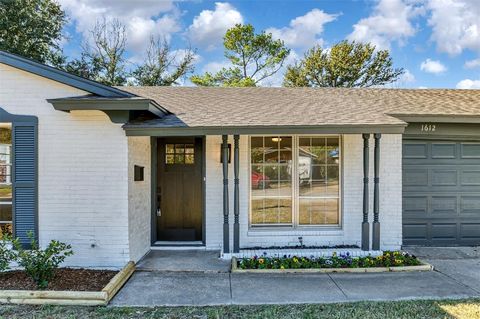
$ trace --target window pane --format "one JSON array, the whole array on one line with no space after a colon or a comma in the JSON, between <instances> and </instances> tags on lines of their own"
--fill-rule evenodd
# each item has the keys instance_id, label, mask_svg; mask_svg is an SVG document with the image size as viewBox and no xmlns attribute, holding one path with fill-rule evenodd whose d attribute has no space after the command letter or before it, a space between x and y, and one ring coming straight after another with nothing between
<instances>
[{"instance_id":1,"label":"window pane","mask_svg":"<svg viewBox=\"0 0 480 319\"><path fill-rule=\"evenodd\" d=\"M328 138L327 141L326 153L327 157L327 163L332 164L338 164L339 162L339 142L338 138Z\"/></svg>"},{"instance_id":2,"label":"window pane","mask_svg":"<svg viewBox=\"0 0 480 319\"><path fill-rule=\"evenodd\" d=\"M290 199L280 199L279 202L279 218L278 222L284 224L288 224L292 223L292 200Z\"/></svg>"},{"instance_id":3,"label":"window pane","mask_svg":"<svg viewBox=\"0 0 480 319\"><path fill-rule=\"evenodd\" d=\"M194 145L192 144L186 144L185 147L185 153L189 154L193 154L194 152Z\"/></svg>"},{"instance_id":4,"label":"window pane","mask_svg":"<svg viewBox=\"0 0 480 319\"><path fill-rule=\"evenodd\" d=\"M322 166L316 165L312 165L311 169L312 171L310 178L316 180L321 180L326 181L327 175L327 171L326 166L320 165Z\"/></svg>"},{"instance_id":5,"label":"window pane","mask_svg":"<svg viewBox=\"0 0 480 319\"><path fill-rule=\"evenodd\" d=\"M185 164L194 164L194 155L192 154L186 154L185 157ZM188 150L187 148L186 150Z\"/></svg>"},{"instance_id":6,"label":"window pane","mask_svg":"<svg viewBox=\"0 0 480 319\"><path fill-rule=\"evenodd\" d=\"M185 158L183 154L175 154L175 158L174 163L177 164L183 164L185 162Z\"/></svg>"},{"instance_id":7,"label":"window pane","mask_svg":"<svg viewBox=\"0 0 480 319\"><path fill-rule=\"evenodd\" d=\"M9 235L10 237L13 233L13 230L12 223L0 223L0 240L2 240L5 235Z\"/></svg>"},{"instance_id":8,"label":"window pane","mask_svg":"<svg viewBox=\"0 0 480 319\"><path fill-rule=\"evenodd\" d=\"M266 136L264 137L252 137L251 140L251 192L252 198L251 211L251 224L257 225L274 224L291 224L293 219L292 214L292 151L292 137L286 136Z\"/></svg>"},{"instance_id":9,"label":"window pane","mask_svg":"<svg viewBox=\"0 0 480 319\"><path fill-rule=\"evenodd\" d=\"M12 185L10 184L3 184L5 185L0 185L0 202L3 201L11 201L12 195Z\"/></svg>"},{"instance_id":10,"label":"window pane","mask_svg":"<svg viewBox=\"0 0 480 319\"><path fill-rule=\"evenodd\" d=\"M315 137L316 138L312 138L312 144L311 151L314 165L315 164L324 164L326 161L326 157L325 146L326 140L325 138L321 138Z\"/></svg>"},{"instance_id":11,"label":"window pane","mask_svg":"<svg viewBox=\"0 0 480 319\"><path fill-rule=\"evenodd\" d=\"M259 199L253 199L252 202L251 206L252 208L252 217L251 215L252 220L252 224L259 224L263 223L263 208L264 202L263 198Z\"/></svg>"},{"instance_id":12,"label":"window pane","mask_svg":"<svg viewBox=\"0 0 480 319\"><path fill-rule=\"evenodd\" d=\"M277 198L265 198L264 215L264 223L271 224L278 223L279 221L279 199Z\"/></svg>"},{"instance_id":13,"label":"window pane","mask_svg":"<svg viewBox=\"0 0 480 319\"><path fill-rule=\"evenodd\" d=\"M327 224L339 224L339 216L338 212L339 210L338 203L338 199L326 199L325 206L325 219L324 223Z\"/></svg>"},{"instance_id":14,"label":"window pane","mask_svg":"<svg viewBox=\"0 0 480 319\"><path fill-rule=\"evenodd\" d=\"M330 195L338 195L339 191L339 167L337 166L328 166L327 169L327 193Z\"/></svg>"},{"instance_id":15,"label":"window pane","mask_svg":"<svg viewBox=\"0 0 480 319\"><path fill-rule=\"evenodd\" d=\"M263 137L252 137L251 140L251 162L254 163L263 163Z\"/></svg>"},{"instance_id":16,"label":"window pane","mask_svg":"<svg viewBox=\"0 0 480 319\"><path fill-rule=\"evenodd\" d=\"M174 164L174 155L166 155L166 164Z\"/></svg>"},{"instance_id":17,"label":"window pane","mask_svg":"<svg viewBox=\"0 0 480 319\"><path fill-rule=\"evenodd\" d=\"M11 165L12 157L11 124L0 123L0 241L7 234L12 235L12 204Z\"/></svg>"},{"instance_id":18,"label":"window pane","mask_svg":"<svg viewBox=\"0 0 480 319\"><path fill-rule=\"evenodd\" d=\"M184 153L185 149L185 145L183 144L175 144L175 153L179 154Z\"/></svg>"},{"instance_id":19,"label":"window pane","mask_svg":"<svg viewBox=\"0 0 480 319\"><path fill-rule=\"evenodd\" d=\"M0 202L0 222L11 222L12 220L12 205L9 201L9 203L4 202Z\"/></svg>"},{"instance_id":20,"label":"window pane","mask_svg":"<svg viewBox=\"0 0 480 319\"><path fill-rule=\"evenodd\" d=\"M167 155L168 153L173 154L174 152L174 144L166 144L166 151Z\"/></svg>"},{"instance_id":21,"label":"window pane","mask_svg":"<svg viewBox=\"0 0 480 319\"><path fill-rule=\"evenodd\" d=\"M299 184L299 208L298 217L300 225L315 225L338 224L339 220L338 198L339 194L339 139L327 137L314 137L306 138L299 138L299 149L297 165ZM306 154L309 150L310 155Z\"/></svg>"}]
</instances>

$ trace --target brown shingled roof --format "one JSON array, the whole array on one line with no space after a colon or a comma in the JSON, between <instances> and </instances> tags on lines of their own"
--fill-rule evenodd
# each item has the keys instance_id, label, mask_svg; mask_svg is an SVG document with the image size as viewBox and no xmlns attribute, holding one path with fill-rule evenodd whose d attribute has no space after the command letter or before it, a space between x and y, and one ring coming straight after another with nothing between
<instances>
[{"instance_id":1,"label":"brown shingled roof","mask_svg":"<svg viewBox=\"0 0 480 319\"><path fill-rule=\"evenodd\" d=\"M195 127L244 126L271 126L346 125L397 125L406 123L396 115L476 116L480 116L480 90L422 89L360 89L338 88L240 88L182 87L139 87L129 86L122 89L142 97L152 99L174 114L163 119L162 124L168 127L181 126Z\"/></svg>"}]
</instances>

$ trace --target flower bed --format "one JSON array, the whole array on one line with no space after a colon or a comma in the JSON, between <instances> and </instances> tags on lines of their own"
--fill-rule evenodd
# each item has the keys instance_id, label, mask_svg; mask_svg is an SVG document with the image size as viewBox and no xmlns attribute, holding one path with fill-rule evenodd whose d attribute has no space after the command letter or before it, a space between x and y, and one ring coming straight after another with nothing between
<instances>
[{"instance_id":1,"label":"flower bed","mask_svg":"<svg viewBox=\"0 0 480 319\"><path fill-rule=\"evenodd\" d=\"M115 295L131 276L135 270L135 266L133 262L129 262L120 272L114 271L79 269L60 268L55 270L55 275L44 290L38 290L35 283L31 278L27 277L23 271L12 271L6 272L0 275L0 281L5 280L0 286L0 303L21 304L43 304L66 305L106 305Z\"/></svg>"},{"instance_id":2,"label":"flower bed","mask_svg":"<svg viewBox=\"0 0 480 319\"><path fill-rule=\"evenodd\" d=\"M54 276L45 289L46 290L75 291L101 291L119 271L83 269L59 268L54 271ZM0 273L0 290L36 290L38 285L22 270L14 270Z\"/></svg>"},{"instance_id":3,"label":"flower bed","mask_svg":"<svg viewBox=\"0 0 480 319\"><path fill-rule=\"evenodd\" d=\"M362 257L353 257L348 253L338 255L335 253L330 257L309 258L305 257L289 256L277 257L255 256L251 258L244 258L233 261L237 264L233 267L239 270L278 270L301 269L355 269L378 268L386 268L390 272L390 268L399 267L422 266L424 264L414 256L405 252L395 251L385 251L382 255L375 257L370 256Z\"/></svg>"}]
</instances>

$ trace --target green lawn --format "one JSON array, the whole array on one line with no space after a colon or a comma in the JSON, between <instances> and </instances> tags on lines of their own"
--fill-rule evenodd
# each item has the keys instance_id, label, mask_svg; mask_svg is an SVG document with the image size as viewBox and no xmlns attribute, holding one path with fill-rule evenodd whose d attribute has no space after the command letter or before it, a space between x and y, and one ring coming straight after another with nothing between
<instances>
[{"instance_id":1,"label":"green lawn","mask_svg":"<svg viewBox=\"0 0 480 319\"><path fill-rule=\"evenodd\" d=\"M400 318L404 319L413 318L466 318L471 319L480 318L480 299L470 299L468 300L431 301L370 302L325 304L320 305L244 306L202 307L181 307L175 308L169 307L147 308L82 307L36 306L12 306L8 305L0 306L0 318L43 318L47 319L64 318L179 318L270 318L274 319L281 318L361 318L377 319Z\"/></svg>"}]
</instances>

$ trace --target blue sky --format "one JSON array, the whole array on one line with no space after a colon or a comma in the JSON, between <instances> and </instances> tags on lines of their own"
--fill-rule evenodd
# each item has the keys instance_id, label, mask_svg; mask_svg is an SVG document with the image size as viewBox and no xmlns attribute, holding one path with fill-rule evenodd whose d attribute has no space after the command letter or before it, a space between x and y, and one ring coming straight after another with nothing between
<instances>
[{"instance_id":1,"label":"blue sky","mask_svg":"<svg viewBox=\"0 0 480 319\"><path fill-rule=\"evenodd\" d=\"M116 18L126 25L128 40L127 46L130 65L141 61L150 36L165 38L179 52L189 45L197 50L195 73L213 72L227 64L223 56L222 39L225 30L237 23L251 23L258 31L264 30L283 40L293 50L286 62L291 63L300 58L307 49L316 44L326 48L339 41L346 39L374 43L380 48L390 50L396 66L405 68L406 74L392 86L402 88L480 88L480 0L377 0L273 1L238 1L216 2L212 1L104 0L58 0L69 15L70 21L65 31L69 39L64 44L65 53L72 57L78 56L81 42L88 41L89 31L98 19L109 19ZM262 84L276 86L281 85L282 71Z\"/></svg>"}]
</instances>

